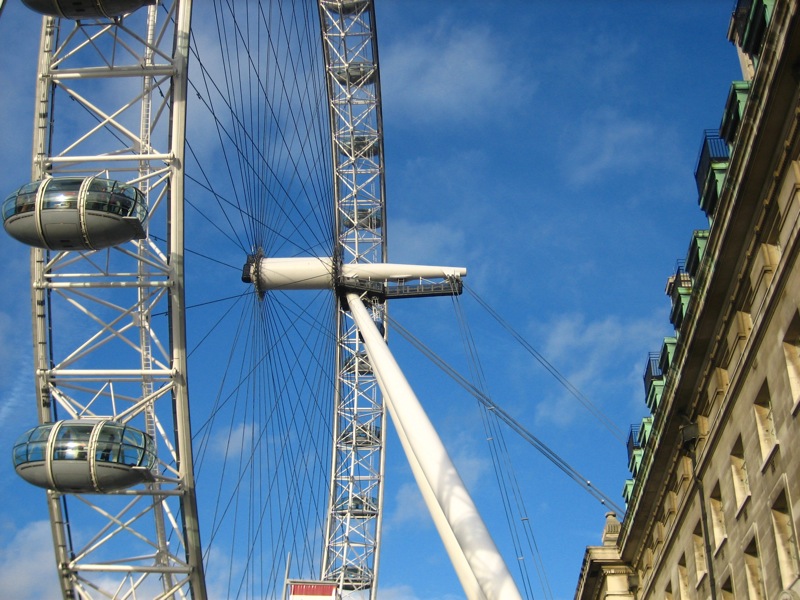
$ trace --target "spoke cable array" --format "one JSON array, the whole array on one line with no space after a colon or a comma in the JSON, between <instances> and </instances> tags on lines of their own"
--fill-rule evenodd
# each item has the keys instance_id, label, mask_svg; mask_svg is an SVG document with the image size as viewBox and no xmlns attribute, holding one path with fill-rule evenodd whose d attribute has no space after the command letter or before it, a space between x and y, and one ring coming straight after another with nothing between
<instances>
[{"instance_id":1,"label":"spoke cable array","mask_svg":"<svg viewBox=\"0 0 800 600\"><path fill-rule=\"evenodd\" d=\"M483 299L470 287L464 284L464 289L505 329L574 397L618 440L623 444L627 442L625 434L607 415L567 379L539 352Z\"/></svg>"},{"instance_id":2,"label":"spoke cable array","mask_svg":"<svg viewBox=\"0 0 800 600\"><path fill-rule=\"evenodd\" d=\"M519 531L520 527L527 543L527 550L533 558L533 563L545 598L552 599L553 595L527 510L503 430L498 419L485 405L480 404L482 421L486 435L506 519L513 542L523 590L527 598L534 597L523 546ZM469 366L472 380L477 388L488 395L488 387L475 340L472 334L459 296L451 296Z\"/></svg>"},{"instance_id":3,"label":"spoke cable array","mask_svg":"<svg viewBox=\"0 0 800 600\"><path fill-rule=\"evenodd\" d=\"M624 514L624 510L620 507L608 496L592 485L590 481L583 476L553 450L529 431L520 423L433 351L407 329L390 316L389 320L391 327L445 373L519 435L534 447L550 461L601 503L620 514Z\"/></svg>"},{"instance_id":4,"label":"spoke cable array","mask_svg":"<svg viewBox=\"0 0 800 600\"><path fill-rule=\"evenodd\" d=\"M248 254L260 252L265 256L332 256L333 212L329 122L316 5L308 0L243 2L216 0L193 28L190 126L187 135L187 221L197 221L197 235L188 239L187 287L193 327L192 372L193 398L196 403L194 435L199 477L206 492L218 491L208 504L204 559L211 577L220 579L219 595L232 598L271 597L281 593L289 554L291 558L290 577L318 578L329 481L331 442L332 391L335 387L333 301L330 292L268 293L262 300L251 286L234 296L223 281L235 286ZM211 371L222 373L215 384Z\"/></svg>"}]
</instances>

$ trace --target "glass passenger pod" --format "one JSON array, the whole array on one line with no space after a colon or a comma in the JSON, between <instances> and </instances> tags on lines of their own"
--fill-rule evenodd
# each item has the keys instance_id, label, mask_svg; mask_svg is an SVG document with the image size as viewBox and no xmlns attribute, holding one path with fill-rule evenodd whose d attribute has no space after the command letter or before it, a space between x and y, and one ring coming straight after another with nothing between
<instances>
[{"instance_id":1,"label":"glass passenger pod","mask_svg":"<svg viewBox=\"0 0 800 600\"><path fill-rule=\"evenodd\" d=\"M381 430L380 426L374 423L354 423L344 431L341 436L341 443L345 445L355 445L361 447L369 447L379 445L381 437Z\"/></svg>"},{"instance_id":2,"label":"glass passenger pod","mask_svg":"<svg viewBox=\"0 0 800 600\"><path fill-rule=\"evenodd\" d=\"M45 15L76 20L92 18L108 18L117 17L127 13L133 12L144 6L155 4L155 0L22 0L27 7L34 11Z\"/></svg>"},{"instance_id":3,"label":"glass passenger pod","mask_svg":"<svg viewBox=\"0 0 800 600\"><path fill-rule=\"evenodd\" d=\"M344 370L348 373L354 373L358 372L361 375L371 375L373 372L369 359L365 351L359 351L351 356L344 362Z\"/></svg>"},{"instance_id":4,"label":"glass passenger pod","mask_svg":"<svg viewBox=\"0 0 800 600\"><path fill-rule=\"evenodd\" d=\"M373 230L381 229L383 222L380 206L371 208L359 208L357 209L351 208L342 215L341 224L342 232L356 227Z\"/></svg>"},{"instance_id":5,"label":"glass passenger pod","mask_svg":"<svg viewBox=\"0 0 800 600\"><path fill-rule=\"evenodd\" d=\"M377 157L379 150L379 139L377 133L371 132L355 132L345 132L337 136L337 143L342 154L352 160L362 159L367 158L371 159Z\"/></svg>"},{"instance_id":6,"label":"glass passenger pod","mask_svg":"<svg viewBox=\"0 0 800 600\"><path fill-rule=\"evenodd\" d=\"M362 590L368 588L372 582L371 571L366 567L354 565L343 565L333 570L332 577L341 587L341 589L349 591L358 590Z\"/></svg>"},{"instance_id":7,"label":"glass passenger pod","mask_svg":"<svg viewBox=\"0 0 800 600\"><path fill-rule=\"evenodd\" d=\"M151 470L156 463L155 444L149 435L128 425L106 419L78 419L42 424L27 431L16 442L13 449L13 462L16 472L29 483L50 490L73 493L101 493L122 490L152 479Z\"/></svg>"},{"instance_id":8,"label":"glass passenger pod","mask_svg":"<svg viewBox=\"0 0 800 600\"><path fill-rule=\"evenodd\" d=\"M2 215L4 227L9 234L19 241L32 246L54 250L98 250L145 237L143 222L147 215L145 196L134 186L117 181L92 176L51 178L26 184L7 197L2 204Z\"/></svg>"},{"instance_id":9,"label":"glass passenger pod","mask_svg":"<svg viewBox=\"0 0 800 600\"><path fill-rule=\"evenodd\" d=\"M343 85L361 85L374 84L376 77L376 70L373 64L366 62L355 62L348 64L335 65L331 70L336 80Z\"/></svg>"},{"instance_id":10,"label":"glass passenger pod","mask_svg":"<svg viewBox=\"0 0 800 600\"><path fill-rule=\"evenodd\" d=\"M359 495L355 495L349 498L343 498L336 504L336 511L341 514L349 512L353 517L368 517L377 514L377 497L364 497Z\"/></svg>"},{"instance_id":11,"label":"glass passenger pod","mask_svg":"<svg viewBox=\"0 0 800 600\"><path fill-rule=\"evenodd\" d=\"M322 0L322 5L326 7L330 11L338 13L342 15L351 15L363 10L368 4L369 0Z\"/></svg>"}]
</instances>

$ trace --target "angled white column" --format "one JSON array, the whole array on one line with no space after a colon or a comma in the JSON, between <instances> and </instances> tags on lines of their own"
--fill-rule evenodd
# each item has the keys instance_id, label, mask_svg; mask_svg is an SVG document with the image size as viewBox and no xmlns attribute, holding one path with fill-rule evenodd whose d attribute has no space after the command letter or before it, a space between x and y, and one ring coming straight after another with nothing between
<instances>
[{"instance_id":1,"label":"angled white column","mask_svg":"<svg viewBox=\"0 0 800 600\"><path fill-rule=\"evenodd\" d=\"M393 419L398 435L419 489L428 508L435 526L444 545L460 583L467 597L471 599L486 600L479 583L442 509L431 486L425 477L421 466L412 451L406 431L397 421ZM391 402L389 393L383 392L387 405Z\"/></svg>"},{"instance_id":2,"label":"angled white column","mask_svg":"<svg viewBox=\"0 0 800 600\"><path fill-rule=\"evenodd\" d=\"M454 566L467 595L470 600L521 600L521 596L509 571L441 440L357 293L347 293L347 299L351 314L362 336L370 362L392 418L397 428L421 490L435 522L440 526L442 515L452 533L442 536ZM479 590L474 589L474 580L478 582Z\"/></svg>"}]
</instances>

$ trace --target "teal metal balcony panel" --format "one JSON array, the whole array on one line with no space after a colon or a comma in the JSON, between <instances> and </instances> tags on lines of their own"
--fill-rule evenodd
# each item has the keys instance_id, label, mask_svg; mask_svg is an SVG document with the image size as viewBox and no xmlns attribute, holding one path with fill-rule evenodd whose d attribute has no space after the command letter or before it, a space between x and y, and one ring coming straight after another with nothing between
<instances>
[{"instance_id":1,"label":"teal metal balcony panel","mask_svg":"<svg viewBox=\"0 0 800 600\"><path fill-rule=\"evenodd\" d=\"M665 337L664 340L660 356L660 368L663 374L667 374L672 361L677 341L676 337Z\"/></svg>"},{"instance_id":2,"label":"teal metal balcony panel","mask_svg":"<svg viewBox=\"0 0 800 600\"><path fill-rule=\"evenodd\" d=\"M644 451L642 448L638 448L633 450L630 461L628 466L629 470L634 477L637 475L641 464Z\"/></svg>"},{"instance_id":3,"label":"teal metal balcony panel","mask_svg":"<svg viewBox=\"0 0 800 600\"><path fill-rule=\"evenodd\" d=\"M653 424L653 419L652 415L647 417L643 418L642 422L640 426L639 437L640 446L645 447L649 439L652 432Z\"/></svg>"},{"instance_id":4,"label":"teal metal balcony panel","mask_svg":"<svg viewBox=\"0 0 800 600\"><path fill-rule=\"evenodd\" d=\"M694 230L692 240L690 244L685 263L687 272L693 280L697 277L707 244L709 234L709 230Z\"/></svg>"},{"instance_id":5,"label":"teal metal balcony panel","mask_svg":"<svg viewBox=\"0 0 800 600\"><path fill-rule=\"evenodd\" d=\"M626 503L630 502L633 492L635 484L635 479L629 479L625 481L622 496Z\"/></svg>"},{"instance_id":6,"label":"teal metal balcony panel","mask_svg":"<svg viewBox=\"0 0 800 600\"><path fill-rule=\"evenodd\" d=\"M739 127L749 95L750 87L750 81L734 81L731 86L724 111L723 118L720 128L720 135L728 144L731 148L735 146L735 142Z\"/></svg>"},{"instance_id":7,"label":"teal metal balcony panel","mask_svg":"<svg viewBox=\"0 0 800 600\"><path fill-rule=\"evenodd\" d=\"M646 398L646 403L650 412L654 415L656 415L661 402L664 386L663 378L658 380L653 380L650 387L649 392Z\"/></svg>"}]
</instances>

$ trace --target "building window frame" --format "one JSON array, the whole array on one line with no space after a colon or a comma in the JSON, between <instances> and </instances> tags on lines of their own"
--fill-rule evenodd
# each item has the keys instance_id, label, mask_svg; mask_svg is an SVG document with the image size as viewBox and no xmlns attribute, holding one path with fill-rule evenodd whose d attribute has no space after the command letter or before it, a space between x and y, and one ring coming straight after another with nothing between
<instances>
[{"instance_id":1,"label":"building window frame","mask_svg":"<svg viewBox=\"0 0 800 600\"><path fill-rule=\"evenodd\" d=\"M751 600L767 600L764 582L763 571L757 539L755 534L745 548L743 555L748 592L748 598Z\"/></svg>"},{"instance_id":2,"label":"building window frame","mask_svg":"<svg viewBox=\"0 0 800 600\"><path fill-rule=\"evenodd\" d=\"M775 423L773 404L771 400L768 384L764 382L753 403L753 410L761 455L762 463L762 471L766 468L778 447L778 440Z\"/></svg>"},{"instance_id":3,"label":"building window frame","mask_svg":"<svg viewBox=\"0 0 800 600\"><path fill-rule=\"evenodd\" d=\"M730 459L732 478L737 510L737 518L741 513L751 496L747 464L744 456L743 447L741 436L739 436L730 453Z\"/></svg>"},{"instance_id":4,"label":"building window frame","mask_svg":"<svg viewBox=\"0 0 800 600\"><path fill-rule=\"evenodd\" d=\"M724 509L724 505L719 482L716 483L709 497L709 504L713 537L714 539L714 551L716 555L727 539L727 530Z\"/></svg>"},{"instance_id":5,"label":"building window frame","mask_svg":"<svg viewBox=\"0 0 800 600\"><path fill-rule=\"evenodd\" d=\"M800 576L800 554L798 550L797 535L791 508L791 504L788 499L786 490L782 489L771 506L771 519L776 547L779 571L783 589L790 589Z\"/></svg>"}]
</instances>

